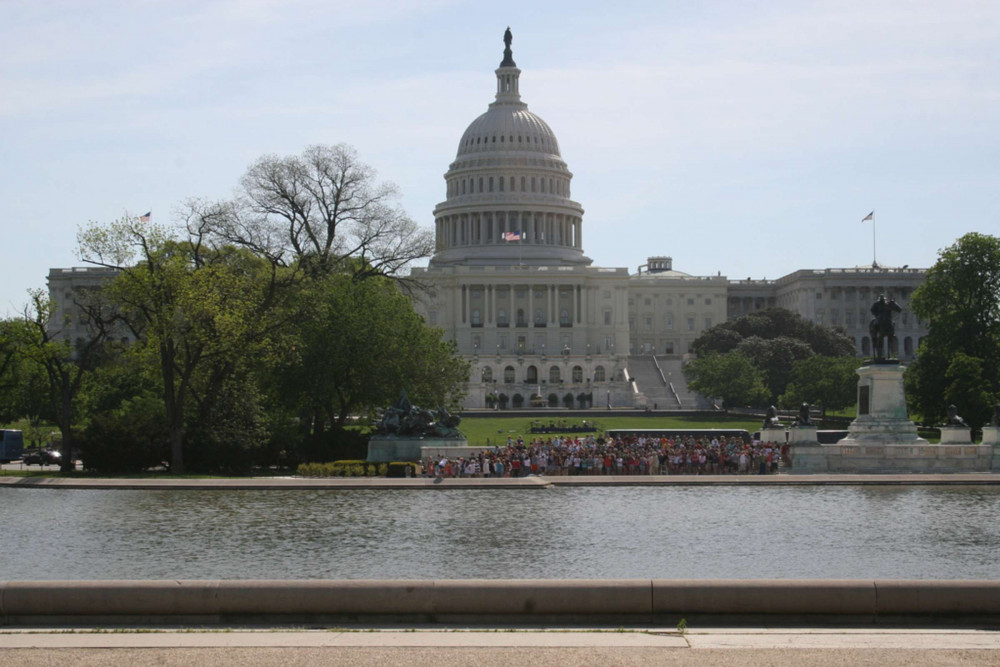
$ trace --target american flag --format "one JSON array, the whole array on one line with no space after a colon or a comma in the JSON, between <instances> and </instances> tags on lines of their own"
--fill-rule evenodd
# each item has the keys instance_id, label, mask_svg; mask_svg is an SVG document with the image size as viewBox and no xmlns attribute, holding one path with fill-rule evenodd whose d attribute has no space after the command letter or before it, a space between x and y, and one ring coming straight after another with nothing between
<instances>
[{"instance_id":1,"label":"american flag","mask_svg":"<svg viewBox=\"0 0 1000 667\"><path fill-rule=\"evenodd\" d=\"M151 211L145 214L140 216L139 218L140 222L150 222L151 218Z\"/></svg>"},{"instance_id":2,"label":"american flag","mask_svg":"<svg viewBox=\"0 0 1000 667\"><path fill-rule=\"evenodd\" d=\"M513 241L521 241L521 231L515 231L513 232L507 232L503 234L503 239L508 242Z\"/></svg>"}]
</instances>

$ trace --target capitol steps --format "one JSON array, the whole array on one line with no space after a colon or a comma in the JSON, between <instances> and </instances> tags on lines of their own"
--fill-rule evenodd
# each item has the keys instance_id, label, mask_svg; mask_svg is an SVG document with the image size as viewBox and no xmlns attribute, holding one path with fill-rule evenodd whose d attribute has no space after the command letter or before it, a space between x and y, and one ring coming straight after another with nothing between
<instances>
[{"instance_id":1,"label":"capitol steps","mask_svg":"<svg viewBox=\"0 0 1000 667\"><path fill-rule=\"evenodd\" d=\"M688 388L681 369L683 361L675 358L661 357L655 358L651 355L633 355L628 358L627 367L630 377L634 379L637 390L645 396L647 408L663 410L686 410L711 409L711 404L705 399ZM668 385L673 384L673 391Z\"/></svg>"}]
</instances>

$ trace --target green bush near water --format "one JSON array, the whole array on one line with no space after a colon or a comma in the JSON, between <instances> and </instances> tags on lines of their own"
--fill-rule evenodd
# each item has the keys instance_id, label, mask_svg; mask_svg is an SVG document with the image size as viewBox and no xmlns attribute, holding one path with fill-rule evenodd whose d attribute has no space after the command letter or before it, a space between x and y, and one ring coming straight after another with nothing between
<instances>
[{"instance_id":1,"label":"green bush near water","mask_svg":"<svg viewBox=\"0 0 1000 667\"><path fill-rule=\"evenodd\" d=\"M319 463L308 463L300 464L297 470L297 475L305 477L382 477L387 476L389 464L383 463L372 463L361 460L342 460L333 462Z\"/></svg>"}]
</instances>

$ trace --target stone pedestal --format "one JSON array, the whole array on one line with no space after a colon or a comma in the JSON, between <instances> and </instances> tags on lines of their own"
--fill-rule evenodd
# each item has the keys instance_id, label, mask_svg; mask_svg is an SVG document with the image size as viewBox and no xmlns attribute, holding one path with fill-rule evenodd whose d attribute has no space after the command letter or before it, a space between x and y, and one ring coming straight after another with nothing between
<instances>
[{"instance_id":1,"label":"stone pedestal","mask_svg":"<svg viewBox=\"0 0 1000 667\"><path fill-rule=\"evenodd\" d=\"M982 445L987 445L1000 446L1000 426L984 426L983 429Z\"/></svg>"},{"instance_id":2,"label":"stone pedestal","mask_svg":"<svg viewBox=\"0 0 1000 667\"><path fill-rule=\"evenodd\" d=\"M396 461L407 462L422 461L422 449L429 447L446 449L456 447L468 447L467 441L463 438L404 437L394 436L373 436L369 441L366 461L379 463Z\"/></svg>"},{"instance_id":3,"label":"stone pedestal","mask_svg":"<svg viewBox=\"0 0 1000 667\"><path fill-rule=\"evenodd\" d=\"M790 472L794 474L809 473L820 473L828 471L828 463L825 449L818 443L817 427L810 425L794 425L788 431L788 440L790 447L791 467Z\"/></svg>"},{"instance_id":4,"label":"stone pedestal","mask_svg":"<svg viewBox=\"0 0 1000 667\"><path fill-rule=\"evenodd\" d=\"M770 442L782 445L787 442L787 434L786 429L783 427L772 427L762 428L760 435L761 442Z\"/></svg>"},{"instance_id":5,"label":"stone pedestal","mask_svg":"<svg viewBox=\"0 0 1000 667\"><path fill-rule=\"evenodd\" d=\"M927 441L917 436L917 426L908 418L903 387L904 367L897 362L873 363L858 369L858 403L857 418L849 425L847 438L840 440L837 444L843 446L876 445L902 445L907 446L928 445Z\"/></svg>"},{"instance_id":6,"label":"stone pedestal","mask_svg":"<svg viewBox=\"0 0 1000 667\"><path fill-rule=\"evenodd\" d=\"M788 431L788 440L789 444L812 445L818 445L817 427L812 425L794 425Z\"/></svg>"},{"instance_id":7,"label":"stone pedestal","mask_svg":"<svg viewBox=\"0 0 1000 667\"><path fill-rule=\"evenodd\" d=\"M940 429L941 434L940 443L942 445L950 444L957 445L967 445L971 444L971 429L967 427L957 426L942 426Z\"/></svg>"}]
</instances>

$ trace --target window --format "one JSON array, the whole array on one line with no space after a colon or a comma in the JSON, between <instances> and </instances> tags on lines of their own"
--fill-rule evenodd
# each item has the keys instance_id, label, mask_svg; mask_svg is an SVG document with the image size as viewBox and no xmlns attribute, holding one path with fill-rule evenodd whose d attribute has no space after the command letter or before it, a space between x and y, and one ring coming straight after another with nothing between
<instances>
[{"instance_id":1,"label":"window","mask_svg":"<svg viewBox=\"0 0 1000 667\"><path fill-rule=\"evenodd\" d=\"M552 365L549 370L549 380L550 384L558 384L561 380L560 370L558 366Z\"/></svg>"},{"instance_id":2,"label":"window","mask_svg":"<svg viewBox=\"0 0 1000 667\"><path fill-rule=\"evenodd\" d=\"M687 301L687 305L694 305L694 299L692 298L688 298Z\"/></svg>"},{"instance_id":3,"label":"window","mask_svg":"<svg viewBox=\"0 0 1000 667\"><path fill-rule=\"evenodd\" d=\"M604 325L612 325L612 312L609 310L605 310L603 314Z\"/></svg>"},{"instance_id":4,"label":"window","mask_svg":"<svg viewBox=\"0 0 1000 667\"><path fill-rule=\"evenodd\" d=\"M493 192L494 188L494 179L491 175L488 180L488 190L489 192Z\"/></svg>"},{"instance_id":5,"label":"window","mask_svg":"<svg viewBox=\"0 0 1000 667\"><path fill-rule=\"evenodd\" d=\"M531 364L526 371L526 382L534 384L538 382L538 374L537 367Z\"/></svg>"},{"instance_id":6,"label":"window","mask_svg":"<svg viewBox=\"0 0 1000 667\"><path fill-rule=\"evenodd\" d=\"M673 330L674 326L674 318L672 313L667 313L665 316L665 328L668 330Z\"/></svg>"},{"instance_id":7,"label":"window","mask_svg":"<svg viewBox=\"0 0 1000 667\"><path fill-rule=\"evenodd\" d=\"M429 320L429 324L432 326L436 326L438 322L438 314L436 310L432 310L428 312Z\"/></svg>"},{"instance_id":8,"label":"window","mask_svg":"<svg viewBox=\"0 0 1000 667\"><path fill-rule=\"evenodd\" d=\"M710 317L705 317L704 320L704 326L706 330L711 328L712 326L712 318Z\"/></svg>"},{"instance_id":9,"label":"window","mask_svg":"<svg viewBox=\"0 0 1000 667\"><path fill-rule=\"evenodd\" d=\"M507 350L507 334L501 334L498 338L498 350Z\"/></svg>"},{"instance_id":10,"label":"window","mask_svg":"<svg viewBox=\"0 0 1000 667\"><path fill-rule=\"evenodd\" d=\"M534 321L535 325L544 323L544 317L543 312L541 308L536 308L534 315Z\"/></svg>"},{"instance_id":11,"label":"window","mask_svg":"<svg viewBox=\"0 0 1000 667\"><path fill-rule=\"evenodd\" d=\"M569 310L563 309L560 312L560 324L566 326L570 325L570 319L568 311Z\"/></svg>"},{"instance_id":12,"label":"window","mask_svg":"<svg viewBox=\"0 0 1000 667\"><path fill-rule=\"evenodd\" d=\"M650 306L651 304L651 299L649 298L645 298L644 301L644 305L646 306Z\"/></svg>"},{"instance_id":13,"label":"window","mask_svg":"<svg viewBox=\"0 0 1000 667\"><path fill-rule=\"evenodd\" d=\"M604 367L599 365L595 367L594 372L594 382L604 382L606 378L605 371Z\"/></svg>"},{"instance_id":14,"label":"window","mask_svg":"<svg viewBox=\"0 0 1000 667\"><path fill-rule=\"evenodd\" d=\"M482 381L485 383L491 383L493 379L493 372L491 367L488 366L483 368L482 373Z\"/></svg>"},{"instance_id":15,"label":"window","mask_svg":"<svg viewBox=\"0 0 1000 667\"><path fill-rule=\"evenodd\" d=\"M507 366L504 370L504 383L510 384L515 382L515 369L511 366Z\"/></svg>"},{"instance_id":16,"label":"window","mask_svg":"<svg viewBox=\"0 0 1000 667\"><path fill-rule=\"evenodd\" d=\"M481 346L481 336L477 335L473 337L473 348L477 353Z\"/></svg>"},{"instance_id":17,"label":"window","mask_svg":"<svg viewBox=\"0 0 1000 667\"><path fill-rule=\"evenodd\" d=\"M577 365L573 367L572 372L572 382L579 383L583 381L583 368Z\"/></svg>"},{"instance_id":18,"label":"window","mask_svg":"<svg viewBox=\"0 0 1000 667\"><path fill-rule=\"evenodd\" d=\"M497 316L497 321L499 325L504 326L508 326L508 316L506 310L503 308L499 308Z\"/></svg>"},{"instance_id":19,"label":"window","mask_svg":"<svg viewBox=\"0 0 1000 667\"><path fill-rule=\"evenodd\" d=\"M687 330L690 331L694 331L695 329L695 319L692 317L688 317L687 320Z\"/></svg>"},{"instance_id":20,"label":"window","mask_svg":"<svg viewBox=\"0 0 1000 667\"><path fill-rule=\"evenodd\" d=\"M478 309L473 309L471 315L471 322L472 326L482 326L481 315L481 311Z\"/></svg>"},{"instance_id":21,"label":"window","mask_svg":"<svg viewBox=\"0 0 1000 667\"><path fill-rule=\"evenodd\" d=\"M651 330L652 326L653 318L649 316L646 316L644 322L646 331L647 330Z\"/></svg>"},{"instance_id":22,"label":"window","mask_svg":"<svg viewBox=\"0 0 1000 667\"><path fill-rule=\"evenodd\" d=\"M710 298L705 298L704 301L705 305L711 305L712 303L712 299Z\"/></svg>"}]
</instances>

